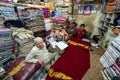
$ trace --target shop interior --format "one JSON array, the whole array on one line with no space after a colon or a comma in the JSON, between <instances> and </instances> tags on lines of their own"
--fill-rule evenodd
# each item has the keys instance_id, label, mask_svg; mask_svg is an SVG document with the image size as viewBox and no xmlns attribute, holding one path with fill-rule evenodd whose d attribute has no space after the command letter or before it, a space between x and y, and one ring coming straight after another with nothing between
<instances>
[{"instance_id":1,"label":"shop interior","mask_svg":"<svg viewBox=\"0 0 120 80\"><path fill-rule=\"evenodd\" d=\"M0 80L120 80L120 0L0 0Z\"/></svg>"}]
</instances>

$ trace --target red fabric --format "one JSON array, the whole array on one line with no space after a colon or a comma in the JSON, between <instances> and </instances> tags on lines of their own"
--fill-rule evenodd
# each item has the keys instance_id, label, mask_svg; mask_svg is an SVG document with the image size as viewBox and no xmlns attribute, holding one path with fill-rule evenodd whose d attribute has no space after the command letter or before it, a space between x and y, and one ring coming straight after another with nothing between
<instances>
[{"instance_id":1,"label":"red fabric","mask_svg":"<svg viewBox=\"0 0 120 80\"><path fill-rule=\"evenodd\" d=\"M59 71L67 75L68 76L73 78L73 80L81 80L82 78L86 72L90 67L90 57L89 50L79 46L76 46L69 44L68 48L67 48L61 57L55 62L51 68L55 69L55 71ZM69 39L78 43L84 44L90 46L90 43L78 40L77 39L72 37L72 38ZM47 75L46 80L60 80L53 77L52 78Z\"/></svg>"},{"instance_id":2,"label":"red fabric","mask_svg":"<svg viewBox=\"0 0 120 80\"><path fill-rule=\"evenodd\" d=\"M31 78L33 74L39 69L40 69L41 65L39 63L33 64L35 63L27 63L21 70L14 75L12 76L14 80L29 80L30 76ZM12 71L16 66L20 64L20 62L24 61L25 57L23 56L21 56L17 58L8 66L7 66L5 70L8 72Z\"/></svg>"},{"instance_id":3,"label":"red fabric","mask_svg":"<svg viewBox=\"0 0 120 80\"><path fill-rule=\"evenodd\" d=\"M10 63L11 64L4 69L8 72L9 72L16 67L19 63L25 59L25 58L26 57L22 56L15 59L15 60Z\"/></svg>"},{"instance_id":4,"label":"red fabric","mask_svg":"<svg viewBox=\"0 0 120 80\"><path fill-rule=\"evenodd\" d=\"M13 79L15 80L19 80L17 79L22 80L29 80L30 76L31 78L33 74L39 69L40 69L41 65L39 63L33 64L35 63L27 63L19 72L14 75L13 74Z\"/></svg>"},{"instance_id":5,"label":"red fabric","mask_svg":"<svg viewBox=\"0 0 120 80\"><path fill-rule=\"evenodd\" d=\"M85 37L85 33L88 32L84 29L79 29L75 30L77 31L77 36L76 37L77 39L81 39Z\"/></svg>"},{"instance_id":6,"label":"red fabric","mask_svg":"<svg viewBox=\"0 0 120 80\"><path fill-rule=\"evenodd\" d=\"M74 27L76 25L73 23L69 23L69 27Z\"/></svg>"}]
</instances>

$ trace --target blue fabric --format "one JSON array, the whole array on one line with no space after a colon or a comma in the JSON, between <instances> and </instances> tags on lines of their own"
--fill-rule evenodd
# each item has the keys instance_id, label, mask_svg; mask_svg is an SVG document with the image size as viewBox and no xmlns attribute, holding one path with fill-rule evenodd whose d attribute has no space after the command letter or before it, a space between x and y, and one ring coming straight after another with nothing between
<instances>
[{"instance_id":1,"label":"blue fabric","mask_svg":"<svg viewBox=\"0 0 120 80\"><path fill-rule=\"evenodd\" d=\"M18 28L23 26L23 24L21 20L8 20L4 22L4 24L6 27L8 23L15 26L15 27L19 27ZM9 27L9 26L8 25L8 27Z\"/></svg>"},{"instance_id":2,"label":"blue fabric","mask_svg":"<svg viewBox=\"0 0 120 80\"><path fill-rule=\"evenodd\" d=\"M61 17L62 15L62 11L61 10L57 10L56 12L56 16L57 16Z\"/></svg>"},{"instance_id":3,"label":"blue fabric","mask_svg":"<svg viewBox=\"0 0 120 80\"><path fill-rule=\"evenodd\" d=\"M0 37L6 37L11 36L11 34L0 34Z\"/></svg>"},{"instance_id":4,"label":"blue fabric","mask_svg":"<svg viewBox=\"0 0 120 80\"><path fill-rule=\"evenodd\" d=\"M56 13L55 11L52 11L51 17L55 17Z\"/></svg>"}]
</instances>

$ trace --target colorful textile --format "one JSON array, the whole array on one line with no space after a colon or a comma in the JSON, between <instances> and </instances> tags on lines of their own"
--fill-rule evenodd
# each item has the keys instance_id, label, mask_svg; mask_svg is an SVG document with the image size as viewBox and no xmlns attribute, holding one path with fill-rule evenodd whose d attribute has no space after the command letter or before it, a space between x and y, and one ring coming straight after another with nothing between
<instances>
[{"instance_id":1,"label":"colorful textile","mask_svg":"<svg viewBox=\"0 0 120 80\"><path fill-rule=\"evenodd\" d=\"M18 65L10 72L8 74L12 76L18 72L24 67L25 63L23 62L22 62Z\"/></svg>"},{"instance_id":2,"label":"colorful textile","mask_svg":"<svg viewBox=\"0 0 120 80\"><path fill-rule=\"evenodd\" d=\"M11 74L14 80L19 80L17 79L22 80L30 80L30 79L37 71L38 70L41 68L41 64L37 63L36 64L32 63L24 63L26 64L23 63L25 58L24 56L21 56L17 58L8 65L5 69L7 73ZM41 73L40 71L39 73ZM35 77L34 78L35 80Z\"/></svg>"},{"instance_id":3,"label":"colorful textile","mask_svg":"<svg viewBox=\"0 0 120 80\"><path fill-rule=\"evenodd\" d=\"M6 51L2 52L0 52L0 59L3 59L9 56L13 53L13 49L6 49Z\"/></svg>"},{"instance_id":4,"label":"colorful textile","mask_svg":"<svg viewBox=\"0 0 120 80\"><path fill-rule=\"evenodd\" d=\"M1 30L0 28L0 34L11 34L12 33L11 29L6 28L2 28Z\"/></svg>"},{"instance_id":5,"label":"colorful textile","mask_svg":"<svg viewBox=\"0 0 120 80\"><path fill-rule=\"evenodd\" d=\"M74 45L74 46L78 46L82 47L86 49L90 49L88 48L91 47L83 44L77 43L73 41L69 40L68 43Z\"/></svg>"},{"instance_id":6,"label":"colorful textile","mask_svg":"<svg viewBox=\"0 0 120 80\"><path fill-rule=\"evenodd\" d=\"M12 30L8 28L1 28L0 31L0 59L2 59L6 58L12 54L13 53L14 43L12 36Z\"/></svg>"},{"instance_id":7,"label":"colorful textile","mask_svg":"<svg viewBox=\"0 0 120 80\"><path fill-rule=\"evenodd\" d=\"M54 77L53 76L56 78L62 79L66 80L64 79L71 80L72 80L72 78L68 76L67 76L64 74L60 72L58 72L56 71L55 73L55 70L51 68L48 73L50 77Z\"/></svg>"},{"instance_id":8,"label":"colorful textile","mask_svg":"<svg viewBox=\"0 0 120 80\"><path fill-rule=\"evenodd\" d=\"M71 44L71 42L68 43L69 46L68 47L58 60L53 64L48 72L48 74L46 78L46 80L60 80L60 79L65 80L81 80L84 75L86 72L90 67L90 61L89 48L85 48L85 46L87 46L91 47L90 46L90 43L88 42L82 41L75 38L76 37L72 37L71 36L70 41L74 42ZM61 73L65 75L66 76L68 77L64 77L64 79L63 78L63 76L59 77L61 76L55 76L58 74ZM75 45L73 44L78 44L76 43L83 45L85 45L83 46ZM53 69L54 72L51 73L51 69ZM68 78L69 76L69 79Z\"/></svg>"},{"instance_id":9,"label":"colorful textile","mask_svg":"<svg viewBox=\"0 0 120 80\"><path fill-rule=\"evenodd\" d=\"M61 23L65 22L66 20L67 22L67 18L66 17L62 17L58 16L54 18L55 21Z\"/></svg>"}]
</instances>

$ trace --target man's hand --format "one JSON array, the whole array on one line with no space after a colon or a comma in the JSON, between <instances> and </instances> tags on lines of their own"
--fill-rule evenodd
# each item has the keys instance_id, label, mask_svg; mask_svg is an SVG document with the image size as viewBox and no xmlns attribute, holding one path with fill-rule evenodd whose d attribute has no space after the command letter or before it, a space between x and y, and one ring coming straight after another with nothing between
<instances>
[{"instance_id":1,"label":"man's hand","mask_svg":"<svg viewBox=\"0 0 120 80\"><path fill-rule=\"evenodd\" d=\"M44 63L42 61L42 60L39 59L38 62L40 64Z\"/></svg>"}]
</instances>

